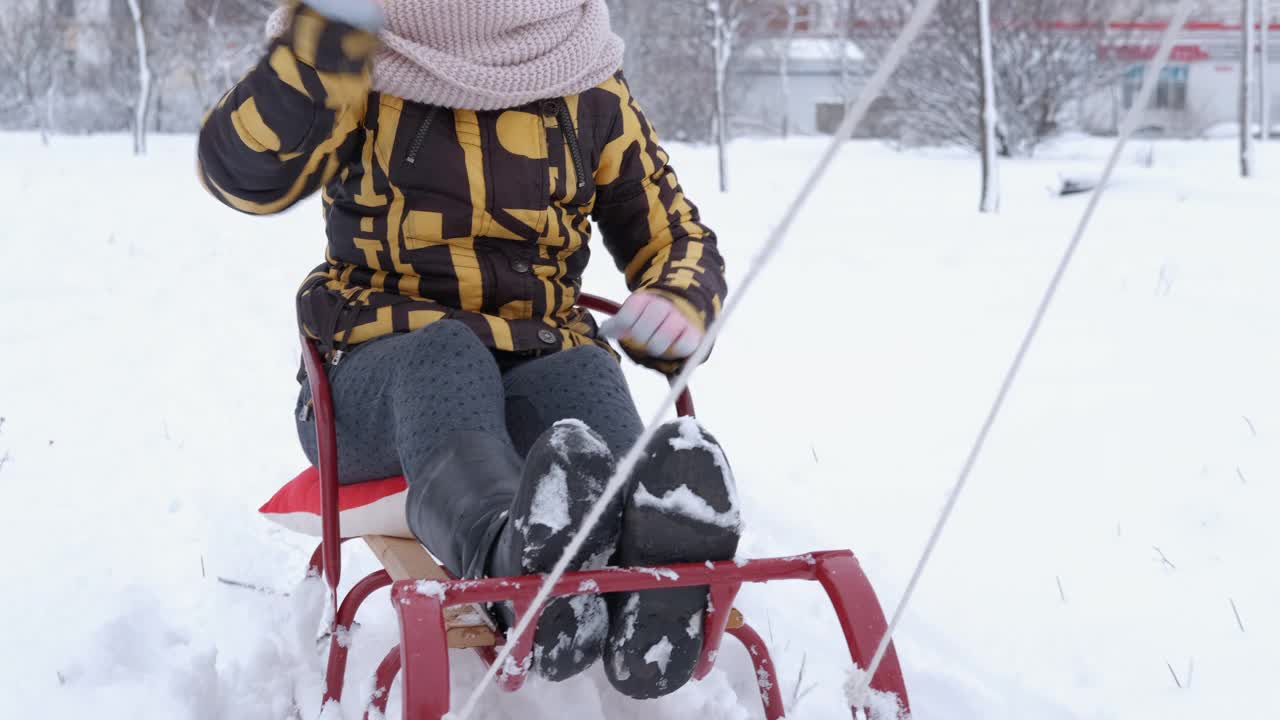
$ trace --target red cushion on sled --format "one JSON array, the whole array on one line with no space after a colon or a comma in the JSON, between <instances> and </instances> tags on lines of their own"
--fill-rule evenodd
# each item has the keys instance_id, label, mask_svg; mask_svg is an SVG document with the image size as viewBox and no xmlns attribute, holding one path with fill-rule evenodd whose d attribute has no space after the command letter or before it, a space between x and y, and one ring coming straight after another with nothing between
<instances>
[{"instance_id":1,"label":"red cushion on sled","mask_svg":"<svg viewBox=\"0 0 1280 720\"><path fill-rule=\"evenodd\" d=\"M343 486L339 490L340 529L343 537L359 537L374 535L409 538L413 537L407 526L405 515L407 485L403 476ZM311 467L286 485L259 510L267 518L289 529L312 536L320 536L322 532L321 495L318 469Z\"/></svg>"}]
</instances>

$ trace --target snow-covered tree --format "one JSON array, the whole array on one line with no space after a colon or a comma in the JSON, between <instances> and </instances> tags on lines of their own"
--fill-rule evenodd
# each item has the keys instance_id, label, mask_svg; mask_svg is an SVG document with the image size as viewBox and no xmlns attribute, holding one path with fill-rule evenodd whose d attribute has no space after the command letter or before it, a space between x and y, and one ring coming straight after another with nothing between
<instances>
[{"instance_id":1,"label":"snow-covered tree","mask_svg":"<svg viewBox=\"0 0 1280 720\"><path fill-rule=\"evenodd\" d=\"M784 0L784 5L781 9L782 20L786 24L782 40L779 64L780 85L782 94L782 103L784 110L782 117L781 136L785 139L790 136L791 80L791 59L793 52L798 13L797 0Z\"/></svg>"},{"instance_id":2,"label":"snow-covered tree","mask_svg":"<svg viewBox=\"0 0 1280 720\"><path fill-rule=\"evenodd\" d=\"M152 77L143 11L140 4L141 0L127 0L133 22L137 56L138 78L138 95L134 107L133 141L135 154L144 154L146 150L146 137L151 109L152 89Z\"/></svg>"},{"instance_id":3,"label":"snow-covered tree","mask_svg":"<svg viewBox=\"0 0 1280 720\"><path fill-rule=\"evenodd\" d=\"M1271 17L1267 0L1258 0L1260 29L1259 42L1258 90L1259 104L1259 114L1261 130L1260 139L1264 142L1270 139L1271 129L1271 102L1269 73L1269 37Z\"/></svg>"},{"instance_id":4,"label":"snow-covered tree","mask_svg":"<svg viewBox=\"0 0 1280 720\"><path fill-rule=\"evenodd\" d=\"M980 46L980 137L979 144L982 161L982 184L980 210L985 213L996 213L999 207L999 171L996 153L996 142L998 119L995 84L995 75L991 31L990 0L976 0L979 8L977 34Z\"/></svg>"},{"instance_id":5,"label":"snow-covered tree","mask_svg":"<svg viewBox=\"0 0 1280 720\"><path fill-rule=\"evenodd\" d=\"M1248 178L1252 176L1254 168L1254 155L1252 126L1254 121L1254 65L1256 46L1254 41L1255 7L1254 0L1241 0L1241 54L1242 52L1239 95L1240 157L1241 176Z\"/></svg>"},{"instance_id":6,"label":"snow-covered tree","mask_svg":"<svg viewBox=\"0 0 1280 720\"><path fill-rule=\"evenodd\" d=\"M705 0L713 61L713 96L714 100L713 123L713 133L717 147L720 192L727 192L729 188L727 146L729 139L729 122L730 110L726 91L733 59L741 40L741 31L755 5L755 0Z\"/></svg>"},{"instance_id":7,"label":"snow-covered tree","mask_svg":"<svg viewBox=\"0 0 1280 720\"><path fill-rule=\"evenodd\" d=\"M852 102L853 78L853 71L849 49L852 45L852 30L856 17L856 11L855 0L837 0L837 33L836 37L843 49L839 57L841 80L841 87L844 92L844 100L846 104Z\"/></svg>"}]
</instances>

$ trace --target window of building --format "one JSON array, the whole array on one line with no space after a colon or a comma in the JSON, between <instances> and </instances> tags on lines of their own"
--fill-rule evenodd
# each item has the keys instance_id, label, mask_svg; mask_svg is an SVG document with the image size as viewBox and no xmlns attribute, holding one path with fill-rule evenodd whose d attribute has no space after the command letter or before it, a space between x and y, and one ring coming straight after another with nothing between
<instances>
[{"instance_id":1,"label":"window of building","mask_svg":"<svg viewBox=\"0 0 1280 720\"><path fill-rule=\"evenodd\" d=\"M823 134L834 135L844 120L846 112L846 105L841 102L818 102L815 107L815 125L818 132Z\"/></svg>"},{"instance_id":2,"label":"window of building","mask_svg":"<svg viewBox=\"0 0 1280 720\"><path fill-rule=\"evenodd\" d=\"M881 96L873 102L859 127L855 130L854 137L863 138L874 137L878 138L891 137L897 128L893 120L894 105L891 99ZM820 101L815 104L815 130L820 133L834 135L845 120L848 104L832 99Z\"/></svg>"},{"instance_id":3,"label":"window of building","mask_svg":"<svg viewBox=\"0 0 1280 720\"><path fill-rule=\"evenodd\" d=\"M788 20L788 6L794 11L794 20L793 31L800 33L817 31L820 26L820 19L821 5L813 2L778 2L764 12L765 28L771 33L782 34L787 32Z\"/></svg>"},{"instance_id":4,"label":"window of building","mask_svg":"<svg viewBox=\"0 0 1280 720\"><path fill-rule=\"evenodd\" d=\"M1165 68L1162 72L1150 105L1150 109L1178 111L1186 110L1187 104L1189 73L1189 65L1172 65ZM1145 65L1135 65L1126 72L1123 83L1124 108L1131 108L1139 93L1146 73Z\"/></svg>"},{"instance_id":5,"label":"window of building","mask_svg":"<svg viewBox=\"0 0 1280 720\"><path fill-rule=\"evenodd\" d=\"M820 6L815 3L797 5L795 9L795 32L808 32L817 29L819 21Z\"/></svg>"}]
</instances>

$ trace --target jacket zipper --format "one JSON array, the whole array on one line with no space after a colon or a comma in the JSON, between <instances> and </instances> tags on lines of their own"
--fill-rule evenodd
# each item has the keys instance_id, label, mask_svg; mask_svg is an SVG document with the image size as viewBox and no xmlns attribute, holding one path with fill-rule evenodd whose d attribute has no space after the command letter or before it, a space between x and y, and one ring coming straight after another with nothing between
<instances>
[{"instance_id":1,"label":"jacket zipper","mask_svg":"<svg viewBox=\"0 0 1280 720\"><path fill-rule=\"evenodd\" d=\"M415 165L417 160L417 156L425 141L430 128L434 120L439 109L439 106L431 106L428 110L423 120L411 145L405 160L405 164L410 165Z\"/></svg>"},{"instance_id":2,"label":"jacket zipper","mask_svg":"<svg viewBox=\"0 0 1280 720\"><path fill-rule=\"evenodd\" d=\"M581 155L578 138L567 103L559 100L556 104L556 113L559 126L568 146L577 177L577 187L582 188L586 186L585 168Z\"/></svg>"},{"instance_id":3,"label":"jacket zipper","mask_svg":"<svg viewBox=\"0 0 1280 720\"><path fill-rule=\"evenodd\" d=\"M357 299L361 292L357 289L349 296L345 293L341 294L343 299L336 311L333 326L333 350L330 365L335 368L341 363L349 347L351 335L359 318L359 307ZM337 339L340 334L342 339Z\"/></svg>"}]
</instances>

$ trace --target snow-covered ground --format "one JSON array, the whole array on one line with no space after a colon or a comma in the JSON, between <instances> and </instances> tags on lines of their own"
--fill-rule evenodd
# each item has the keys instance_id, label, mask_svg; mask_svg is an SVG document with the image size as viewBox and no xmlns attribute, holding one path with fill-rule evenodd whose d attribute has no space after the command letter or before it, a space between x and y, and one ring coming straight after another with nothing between
<instances>
[{"instance_id":1,"label":"snow-covered ground","mask_svg":"<svg viewBox=\"0 0 1280 720\"><path fill-rule=\"evenodd\" d=\"M295 287L322 255L317 201L274 220L241 217L206 197L195 181L191 137L154 138L150 157L134 159L126 138L56 139L46 149L34 135L0 134L0 256L7 278L0 291L0 516L1 718L275 720L317 717L321 661L305 608L315 589L298 585L311 542L257 518L255 507L304 464L291 419L298 356L292 310ZM1280 152L1265 148L1262 180L1237 180L1231 142L1135 144L1085 244L897 639L919 720L1280 718L1274 679L1280 632L1280 523L1280 290L1275 215L1280 206ZM871 142L851 145L695 385L703 418L727 447L741 486L749 528L743 554L761 557L848 546L858 553L889 608L896 603L950 483L1085 200L1051 196L1059 173L1096 174L1108 144L1077 138L1005 167L1004 213L979 216L974 159L951 151L899 153ZM733 275L739 275L822 146L818 141L742 142L733 147L734 193L714 193L714 157L706 148L671 148L687 189L719 232ZM771 643L794 719L846 718L841 689L850 670L832 614L816 586L746 587L740 605ZM731 645L711 679L653 704L621 701L598 672L566 684L486 696L482 717L736 719L760 716L745 653ZM364 609L356 639L345 717L357 719L375 662L394 641L394 622L384 591ZM603 255L589 274L590 290L620 296L620 282ZM455 692L469 691L482 671L473 654L456 656ZM662 396L662 381L633 371L634 390L648 409ZM348 548L348 579L373 566L370 556Z\"/></svg>"}]
</instances>

